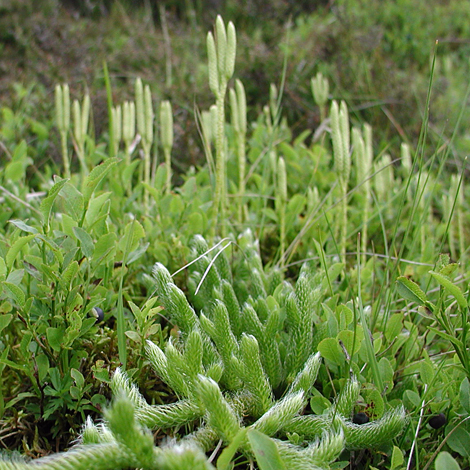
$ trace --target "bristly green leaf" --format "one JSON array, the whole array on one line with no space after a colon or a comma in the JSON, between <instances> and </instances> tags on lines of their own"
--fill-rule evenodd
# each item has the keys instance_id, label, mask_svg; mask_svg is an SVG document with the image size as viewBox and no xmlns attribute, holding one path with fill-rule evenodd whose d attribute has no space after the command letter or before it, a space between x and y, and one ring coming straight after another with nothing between
<instances>
[{"instance_id":1,"label":"bristly green leaf","mask_svg":"<svg viewBox=\"0 0 470 470\"><path fill-rule=\"evenodd\" d=\"M360 425L345 421L343 428L346 440L345 444L347 449L376 448L388 442L399 434L404 428L407 421L405 411L403 407L399 407L384 414L381 419Z\"/></svg>"},{"instance_id":2,"label":"bristly green leaf","mask_svg":"<svg viewBox=\"0 0 470 470\"><path fill-rule=\"evenodd\" d=\"M282 429L293 419L295 415L299 414L304 406L304 391L302 390L287 395L281 400L277 402L262 416L252 425L252 429L255 429L269 436L273 436L277 432Z\"/></svg>"},{"instance_id":3,"label":"bristly green leaf","mask_svg":"<svg viewBox=\"0 0 470 470\"><path fill-rule=\"evenodd\" d=\"M124 395L120 395L113 403L111 408L106 411L105 415L108 421L108 425L116 440L122 445L129 450L138 467L152 468L155 463L154 456L154 447L153 438L151 434L140 427L135 418L135 409L133 403Z\"/></svg>"},{"instance_id":4,"label":"bristly green leaf","mask_svg":"<svg viewBox=\"0 0 470 470\"><path fill-rule=\"evenodd\" d=\"M219 387L215 381L199 374L198 386L199 390L199 398L204 405L206 409L208 424L216 430L221 438L226 442L232 441L239 431L240 427L239 420L234 411L222 394Z\"/></svg>"},{"instance_id":5,"label":"bristly green leaf","mask_svg":"<svg viewBox=\"0 0 470 470\"><path fill-rule=\"evenodd\" d=\"M213 36L210 31L207 36L208 63L209 73L209 82L210 88L213 94L217 97L219 90L219 82L217 66L217 55L215 41Z\"/></svg>"},{"instance_id":6,"label":"bristly green leaf","mask_svg":"<svg viewBox=\"0 0 470 470\"><path fill-rule=\"evenodd\" d=\"M259 346L258 342L254 336L243 334L240 344L240 352L243 364L243 379L248 390L253 394L255 401L255 407L253 413L257 418L266 413L273 403L273 393L267 377L261 363Z\"/></svg>"},{"instance_id":7,"label":"bristly green leaf","mask_svg":"<svg viewBox=\"0 0 470 470\"><path fill-rule=\"evenodd\" d=\"M346 383L343 389L339 394L332 409L332 413L338 413L345 417L349 417L354 406L359 396L360 390L360 383L354 378Z\"/></svg>"}]
</instances>

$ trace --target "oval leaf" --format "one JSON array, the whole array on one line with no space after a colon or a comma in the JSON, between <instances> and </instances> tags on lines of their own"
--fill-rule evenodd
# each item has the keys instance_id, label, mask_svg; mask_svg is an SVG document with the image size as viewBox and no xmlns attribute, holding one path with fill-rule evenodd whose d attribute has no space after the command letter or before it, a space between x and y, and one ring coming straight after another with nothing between
<instances>
[{"instance_id":1,"label":"oval leaf","mask_svg":"<svg viewBox=\"0 0 470 470\"><path fill-rule=\"evenodd\" d=\"M287 470L281 458L277 447L274 441L264 434L251 428L248 432L248 438L257 461L260 470Z\"/></svg>"},{"instance_id":2,"label":"oval leaf","mask_svg":"<svg viewBox=\"0 0 470 470\"><path fill-rule=\"evenodd\" d=\"M433 271L429 271L432 277L453 296L456 300L458 304L461 309L466 309L468 305L466 300L460 288L456 285L447 277L439 273Z\"/></svg>"},{"instance_id":3,"label":"oval leaf","mask_svg":"<svg viewBox=\"0 0 470 470\"><path fill-rule=\"evenodd\" d=\"M399 294L405 299L419 304L425 306L427 300L426 295L418 285L413 281L403 276L397 277L397 286Z\"/></svg>"},{"instance_id":4,"label":"oval leaf","mask_svg":"<svg viewBox=\"0 0 470 470\"><path fill-rule=\"evenodd\" d=\"M440 452L436 459L435 464L435 470L460 470L460 467L456 460L447 452L443 451L445 452Z\"/></svg>"}]
</instances>

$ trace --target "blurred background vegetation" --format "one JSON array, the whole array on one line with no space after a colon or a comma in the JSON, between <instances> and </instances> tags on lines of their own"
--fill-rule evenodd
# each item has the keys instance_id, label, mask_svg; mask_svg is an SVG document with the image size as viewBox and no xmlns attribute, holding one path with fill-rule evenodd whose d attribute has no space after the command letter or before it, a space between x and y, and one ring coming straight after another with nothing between
<instances>
[{"instance_id":1,"label":"blurred background vegetation","mask_svg":"<svg viewBox=\"0 0 470 470\"><path fill-rule=\"evenodd\" d=\"M175 163L182 172L190 165L201 164L204 158L194 116L196 109L207 109L213 101L207 79L205 35L219 13L236 24L238 45L235 76L244 82L253 118L268 101L270 82L281 85L284 63L286 68L282 110L293 130L315 129L320 124L320 116L311 96L310 78L320 70L330 81L330 98L347 100L354 121L374 124L376 148L398 158L399 143L404 140L416 147L426 107L426 97L431 76L433 81L429 127L430 153L443 146L452 145L452 164L458 166L470 148L468 113L464 112L462 125L457 129L458 139L450 142L461 109L466 99L470 51L470 7L460 0L320 0L314 1L272 0L268 2L223 0L40 0L1 0L0 5L0 101L3 117L0 121L0 131L3 141L44 140L36 159L37 168L59 159L58 140L52 142L45 138L53 124L53 90L56 83L69 82L73 98L81 98L88 89L92 98L94 128L98 136L107 128L106 101L103 73L103 61L107 62L110 71L115 102L132 97L134 79L139 76L150 85L157 100L172 99L175 118ZM437 62L431 74L434 53Z\"/></svg>"}]
</instances>

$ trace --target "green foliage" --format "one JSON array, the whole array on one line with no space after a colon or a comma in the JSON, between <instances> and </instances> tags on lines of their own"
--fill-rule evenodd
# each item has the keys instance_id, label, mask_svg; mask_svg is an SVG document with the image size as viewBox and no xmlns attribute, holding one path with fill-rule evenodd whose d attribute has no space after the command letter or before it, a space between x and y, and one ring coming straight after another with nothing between
<instances>
[{"instance_id":1,"label":"green foliage","mask_svg":"<svg viewBox=\"0 0 470 470\"><path fill-rule=\"evenodd\" d=\"M447 452L440 452L436 459L435 468L437 470L460 470L461 467L459 465L455 459Z\"/></svg>"},{"instance_id":2,"label":"green foliage","mask_svg":"<svg viewBox=\"0 0 470 470\"><path fill-rule=\"evenodd\" d=\"M57 87L56 125L59 127L64 167L58 171L52 163L31 178L41 140L51 137L47 121L42 128L35 124L38 142L15 141L14 126L22 123L23 116L2 109L1 135L6 137L7 162L0 168L0 184L5 211L0 214L0 413L4 432L16 438L10 445L36 457L40 448L51 451L50 439L63 437L62 448L74 439L87 414L96 417L109 397L108 384L115 398L101 426L87 419L79 446L38 464L55 468L214 468L203 453L223 449L217 462L219 468L256 461L259 468L339 468L354 449L377 449L378 453L361 453L362 465L376 466L385 455L390 461L387 468L403 468L407 459L423 462L444 434L444 451L436 458L436 467L448 462L447 449L468 460L470 359L468 354L467 189L462 176L445 173L446 154L425 161L422 146L412 160L408 146L400 146L403 164L394 166L394 142L376 150L370 125L352 129L346 101L331 103L330 128L326 127L329 83L320 75L311 83L315 100L325 121L312 137L309 129L300 133L282 114L281 103L284 89L273 86L254 120L246 109L246 87L238 79L230 92L231 118L228 124L224 110L227 87L235 65L235 28L216 19L216 37L208 34L209 86L217 99L212 111L201 113L202 136L209 163L172 180L170 152L174 154L172 104L160 100L159 124L155 122L150 86L135 80L135 100L114 105L111 75L105 71L110 123L108 136L95 136L88 123L88 95L73 104L72 127L67 85ZM175 438L167 447L156 447L147 429L161 429ZM29 464L0 462L0 468L29 468ZM160 144L166 164L156 160ZM211 145L215 145L216 165L213 169ZM450 261L447 248L462 264ZM35 423L20 430L16 423Z\"/></svg>"}]
</instances>

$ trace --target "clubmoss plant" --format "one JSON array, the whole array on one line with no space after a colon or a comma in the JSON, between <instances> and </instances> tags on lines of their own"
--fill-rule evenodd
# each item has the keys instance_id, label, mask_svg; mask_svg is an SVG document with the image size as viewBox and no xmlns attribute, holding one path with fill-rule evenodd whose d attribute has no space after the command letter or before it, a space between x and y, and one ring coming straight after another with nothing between
<instances>
[{"instance_id":1,"label":"clubmoss plant","mask_svg":"<svg viewBox=\"0 0 470 470\"><path fill-rule=\"evenodd\" d=\"M68 154L67 137L70 126L70 93L68 84L57 85L55 89L56 124L60 134L61 140L62 157L63 161L64 175L65 178L70 178L70 163Z\"/></svg>"},{"instance_id":2,"label":"clubmoss plant","mask_svg":"<svg viewBox=\"0 0 470 470\"><path fill-rule=\"evenodd\" d=\"M85 178L88 174L88 167L86 162L85 147L85 143L87 135L90 112L90 98L88 93L86 93L83 100L82 104L81 106L78 100L74 100L72 108L73 110L73 133L75 141L75 146L78 159L79 159L82 175Z\"/></svg>"},{"instance_id":3,"label":"clubmoss plant","mask_svg":"<svg viewBox=\"0 0 470 470\"><path fill-rule=\"evenodd\" d=\"M375 446L401 431L405 419L403 409L394 410L364 428L366 438L361 433L362 428L349 422L349 417L360 392L359 382L352 379L331 407L330 415L296 415L305 407L320 367L320 356L312 347L318 308L322 290L308 266L304 267L294 289L283 282L274 272L268 276L262 268L252 236L247 232L239 241L246 257L232 274L222 253L213 264L202 251L208 247L201 236L194 241L195 262L191 264L190 291L202 281L206 286L204 290L198 290L203 311L198 315L162 265L155 265L156 291L168 317L179 327L180 343L170 342L164 350L151 343L147 342L147 354L158 375L170 385L181 400L172 406L175 411L181 410L180 425L188 414L207 417L205 433L200 429L184 439L197 441L207 452L219 438L227 444L250 419L255 421L249 426L271 436L294 432L313 439L327 436L326 441L338 433L348 436L343 445L349 448L367 447L368 439ZM145 423L150 427L162 426L160 406L150 407L124 379L119 371L115 376L114 393L122 388L135 398L138 416L146 416ZM203 278L204 270L213 271ZM286 356L284 351L296 351Z\"/></svg>"},{"instance_id":4,"label":"clubmoss plant","mask_svg":"<svg viewBox=\"0 0 470 470\"><path fill-rule=\"evenodd\" d=\"M333 101L330 112L331 128L331 134L333 146L334 161L335 169L337 173L341 193L340 214L338 225L338 229L340 236L340 253L343 263L345 260L348 213L348 203L347 196L351 165L350 148L349 116L347 106L343 100L339 107L337 102Z\"/></svg>"},{"instance_id":5,"label":"clubmoss plant","mask_svg":"<svg viewBox=\"0 0 470 470\"><path fill-rule=\"evenodd\" d=\"M132 145L135 138L135 130L136 114L135 105L134 101L125 101L123 105L122 135L124 141L125 147L125 163L126 167L130 165L132 152L133 150Z\"/></svg>"},{"instance_id":6,"label":"clubmoss plant","mask_svg":"<svg viewBox=\"0 0 470 470\"><path fill-rule=\"evenodd\" d=\"M279 224L280 250L280 259L282 263L285 257L286 221L285 223L286 215L287 193L287 180L285 163L284 159L280 157L277 164L277 180L276 201L276 209L278 214Z\"/></svg>"},{"instance_id":7,"label":"clubmoss plant","mask_svg":"<svg viewBox=\"0 0 470 470\"><path fill-rule=\"evenodd\" d=\"M370 207L370 193L371 187L370 180L373 156L372 145L372 129L370 125L365 124L363 130L363 135L358 128L354 128L352 133L353 149L353 154L356 170L356 184L361 186L361 192L364 199L362 214L361 243L361 262L365 265L366 259L366 253L368 242L368 236L367 232Z\"/></svg>"},{"instance_id":8,"label":"clubmoss plant","mask_svg":"<svg viewBox=\"0 0 470 470\"><path fill-rule=\"evenodd\" d=\"M412 162L411 151L409 144L403 142L401 145L401 164L405 172L408 174L411 172L413 164Z\"/></svg>"},{"instance_id":9,"label":"clubmoss plant","mask_svg":"<svg viewBox=\"0 0 470 470\"><path fill-rule=\"evenodd\" d=\"M122 128L123 130L122 121L122 109L121 105L118 105L112 108L113 135L113 147L117 153L118 152L122 137Z\"/></svg>"},{"instance_id":10,"label":"clubmoss plant","mask_svg":"<svg viewBox=\"0 0 470 470\"><path fill-rule=\"evenodd\" d=\"M215 236L217 223L220 223L222 236L225 236L225 229L226 219L225 215L226 197L226 169L225 134L224 130L225 120L225 98L228 82L233 75L236 55L236 34L235 27L232 22L229 22L226 28L222 18L219 14L216 19L215 32L215 38L211 31L207 34L207 40L208 61L209 77L209 86L216 99L216 104L217 114L215 140L216 156L216 174L215 191L213 205L213 223L212 232Z\"/></svg>"},{"instance_id":11,"label":"clubmoss plant","mask_svg":"<svg viewBox=\"0 0 470 470\"><path fill-rule=\"evenodd\" d=\"M463 181L456 175L451 175L451 184L449 194L443 196L443 207L445 216L448 222L448 239L450 252L452 259L458 259L456 243L456 238L458 238L460 257L464 256L465 252L465 239L462 206L463 208L463 198L464 190Z\"/></svg>"},{"instance_id":12,"label":"clubmoss plant","mask_svg":"<svg viewBox=\"0 0 470 470\"><path fill-rule=\"evenodd\" d=\"M207 460L202 451L194 445L187 442L179 444L174 443L160 448L154 446L153 437L148 431L138 420L136 414L136 408L131 399L122 394L115 398L111 406L105 413L105 421L99 425L95 425L92 420L88 419L78 442L70 451L43 458L32 462L18 460L10 461L4 459L0 460L0 470L28 470L32 469L51 470L85 470L91 468L101 470L111 470L131 468L157 469L177 469L184 470L189 469L206 470L215 469Z\"/></svg>"},{"instance_id":13,"label":"clubmoss plant","mask_svg":"<svg viewBox=\"0 0 470 470\"><path fill-rule=\"evenodd\" d=\"M149 85L145 85L145 89L140 78L136 80L135 87L135 96L137 125L137 129L141 137L142 146L144 153L144 163L143 180L145 184L143 192L144 195L143 200L145 210L148 210L149 202L149 195L148 186L150 186L151 162L151 149L153 141L153 122L154 114L151 94Z\"/></svg>"},{"instance_id":14,"label":"clubmoss plant","mask_svg":"<svg viewBox=\"0 0 470 470\"><path fill-rule=\"evenodd\" d=\"M320 116L322 123L326 117L326 105L328 100L329 92L329 83L327 78L323 76L322 72L318 72L315 77L311 78L311 89L312 95L316 103L320 109Z\"/></svg>"},{"instance_id":15,"label":"clubmoss plant","mask_svg":"<svg viewBox=\"0 0 470 470\"><path fill-rule=\"evenodd\" d=\"M163 150L166 168L166 182L165 193L170 193L172 185L171 184L172 173L171 166L171 152L173 145L173 119L171 103L166 100L161 102L160 107L160 125L161 135L160 139Z\"/></svg>"},{"instance_id":16,"label":"clubmoss plant","mask_svg":"<svg viewBox=\"0 0 470 470\"><path fill-rule=\"evenodd\" d=\"M211 177L215 174L215 166L212 149L212 146L215 140L217 116L217 108L215 104L211 105L210 109L201 112L199 118L200 131L204 150L208 166L208 170Z\"/></svg>"},{"instance_id":17,"label":"clubmoss plant","mask_svg":"<svg viewBox=\"0 0 470 470\"><path fill-rule=\"evenodd\" d=\"M392 164L392 160L389 154L384 154L380 159L375 162L374 167L375 172L374 181L374 189L380 204L384 204L389 200L394 187L394 169Z\"/></svg>"},{"instance_id":18,"label":"clubmoss plant","mask_svg":"<svg viewBox=\"0 0 470 470\"><path fill-rule=\"evenodd\" d=\"M247 208L244 202L245 188L245 177L246 157L245 144L247 128L246 105L246 97L244 88L241 81L238 78L235 83L235 89L231 88L229 93L230 97L231 115L232 124L235 131L236 139L237 156L238 166L238 195L239 199L238 212L239 223L242 224L247 217Z\"/></svg>"}]
</instances>

